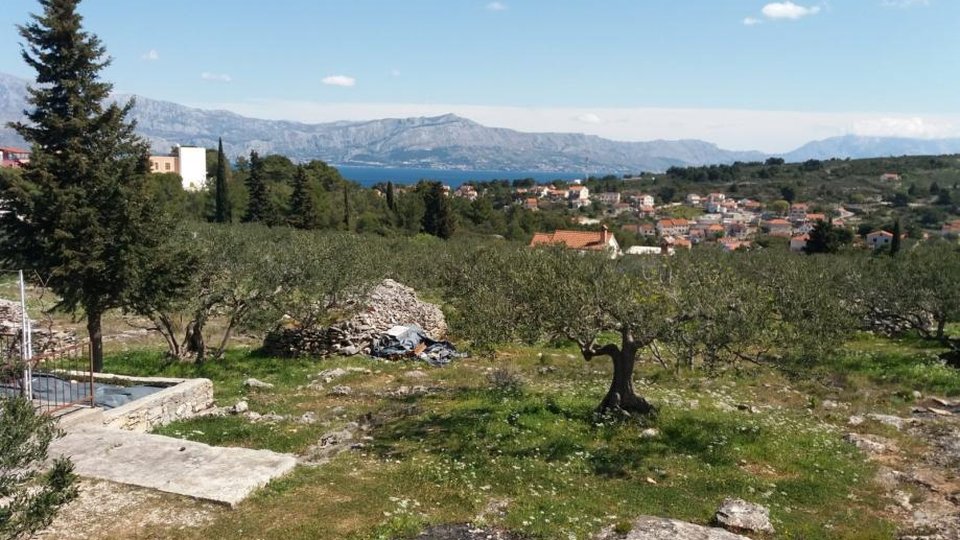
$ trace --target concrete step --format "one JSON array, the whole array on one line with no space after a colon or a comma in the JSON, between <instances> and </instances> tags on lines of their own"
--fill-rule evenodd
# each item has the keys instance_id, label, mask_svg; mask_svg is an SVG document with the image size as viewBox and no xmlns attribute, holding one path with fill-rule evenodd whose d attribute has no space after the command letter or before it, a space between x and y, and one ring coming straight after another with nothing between
<instances>
[{"instance_id":1,"label":"concrete step","mask_svg":"<svg viewBox=\"0 0 960 540\"><path fill-rule=\"evenodd\" d=\"M49 449L51 458L62 455L71 457L78 475L164 491L231 506L235 506L256 489L287 473L295 467L297 460L293 455L276 453L271 451L211 446L164 436L99 427L83 426L69 432L63 437L54 441Z\"/></svg>"},{"instance_id":2,"label":"concrete step","mask_svg":"<svg viewBox=\"0 0 960 540\"><path fill-rule=\"evenodd\" d=\"M102 426L104 422L104 412L101 408L82 407L78 406L58 413L54 415L60 428L66 431L71 431L87 425L98 426Z\"/></svg>"}]
</instances>

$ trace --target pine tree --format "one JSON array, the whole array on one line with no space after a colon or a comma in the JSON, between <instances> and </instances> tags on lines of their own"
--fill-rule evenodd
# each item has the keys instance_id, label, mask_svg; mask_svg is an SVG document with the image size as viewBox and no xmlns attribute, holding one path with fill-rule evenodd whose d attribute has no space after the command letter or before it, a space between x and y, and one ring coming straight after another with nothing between
<instances>
[{"instance_id":1,"label":"pine tree","mask_svg":"<svg viewBox=\"0 0 960 540\"><path fill-rule=\"evenodd\" d=\"M893 236L891 242L889 255L894 256L900 251L901 247L901 235L902 237L900 220L898 218L894 224L892 232Z\"/></svg>"},{"instance_id":2,"label":"pine tree","mask_svg":"<svg viewBox=\"0 0 960 540\"><path fill-rule=\"evenodd\" d=\"M848 244L852 241L852 233L847 229L835 227L831 219L827 221L819 221L815 224L808 237L804 252L808 254L827 253L836 253L844 246Z\"/></svg>"},{"instance_id":3,"label":"pine tree","mask_svg":"<svg viewBox=\"0 0 960 540\"><path fill-rule=\"evenodd\" d=\"M42 275L60 299L57 308L72 312L83 311L90 339L94 368L102 370L102 317L108 310L123 306L126 297L165 242L164 225L149 196L146 181L149 167L147 144L134 133L134 124L126 119L134 103L104 105L113 85L100 80L100 72L110 63L100 39L82 29L82 18L77 12L78 0L40 0L43 11L18 28L24 43L21 57L37 72L36 85L29 89L30 110L26 111L26 121L10 124L32 147L31 160L19 178L9 177L0 188L0 230L5 240L0 247L0 254L8 266L28 268Z\"/></svg>"},{"instance_id":4,"label":"pine tree","mask_svg":"<svg viewBox=\"0 0 960 540\"><path fill-rule=\"evenodd\" d=\"M349 185L344 181L343 188L343 197L344 209L343 222L345 230L350 231L351 226L350 213L351 212L350 205L349 193L348 189Z\"/></svg>"},{"instance_id":5,"label":"pine tree","mask_svg":"<svg viewBox=\"0 0 960 540\"><path fill-rule=\"evenodd\" d=\"M386 200L387 206L390 211L396 211L395 200L394 186L389 180L386 187Z\"/></svg>"},{"instance_id":6,"label":"pine tree","mask_svg":"<svg viewBox=\"0 0 960 540\"><path fill-rule=\"evenodd\" d=\"M422 222L423 230L427 233L445 239L452 237L455 229L455 219L450 204L444 191L443 186L440 182L430 182L419 186L423 191L425 210Z\"/></svg>"},{"instance_id":7,"label":"pine tree","mask_svg":"<svg viewBox=\"0 0 960 540\"><path fill-rule=\"evenodd\" d=\"M231 207L229 199L227 181L227 161L223 149L222 139L220 137L218 147L217 164L215 186L215 222L220 223L227 223L231 222Z\"/></svg>"},{"instance_id":8,"label":"pine tree","mask_svg":"<svg viewBox=\"0 0 960 540\"><path fill-rule=\"evenodd\" d=\"M288 222L292 227L303 229L317 229L320 225L320 220L310 187L310 183L305 168L301 165L297 169L290 201L290 214Z\"/></svg>"},{"instance_id":9,"label":"pine tree","mask_svg":"<svg viewBox=\"0 0 960 540\"><path fill-rule=\"evenodd\" d=\"M256 151L251 151L249 163L249 173L246 183L248 194L248 200L247 209L242 221L245 222L266 222L269 212L269 202L267 196L267 189L263 173L263 163Z\"/></svg>"}]
</instances>

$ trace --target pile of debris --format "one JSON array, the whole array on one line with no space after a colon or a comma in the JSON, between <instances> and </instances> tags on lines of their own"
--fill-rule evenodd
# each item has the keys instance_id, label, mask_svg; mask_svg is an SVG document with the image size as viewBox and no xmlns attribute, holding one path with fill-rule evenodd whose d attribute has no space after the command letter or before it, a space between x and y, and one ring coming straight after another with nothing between
<instances>
[{"instance_id":1,"label":"pile of debris","mask_svg":"<svg viewBox=\"0 0 960 540\"><path fill-rule=\"evenodd\" d=\"M2 355L19 354L19 344L23 313L20 302L3 299L0 299L0 346ZM32 339L34 355L67 347L78 342L76 334L71 331L61 331L46 327L31 319Z\"/></svg>"},{"instance_id":2,"label":"pile of debris","mask_svg":"<svg viewBox=\"0 0 960 540\"><path fill-rule=\"evenodd\" d=\"M283 357L321 357L336 354L348 356L361 353L370 354L375 344L389 330L398 326L416 325L431 340L440 341L447 333L447 325L442 311L438 306L420 300L415 290L390 279L386 279L374 288L363 299L347 301L347 311L355 314L350 318L327 327L317 328L292 327L275 329L266 336L263 347L265 354Z\"/></svg>"}]
</instances>

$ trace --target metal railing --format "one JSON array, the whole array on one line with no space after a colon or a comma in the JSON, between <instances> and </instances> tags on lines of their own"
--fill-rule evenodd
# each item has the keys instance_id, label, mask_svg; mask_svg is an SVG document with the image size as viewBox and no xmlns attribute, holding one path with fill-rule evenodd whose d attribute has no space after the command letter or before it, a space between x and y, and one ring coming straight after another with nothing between
<instances>
[{"instance_id":1,"label":"metal railing","mask_svg":"<svg viewBox=\"0 0 960 540\"><path fill-rule=\"evenodd\" d=\"M87 343L81 343L35 356L31 361L31 396L38 409L49 414L73 407L84 406L91 407L95 406L95 394L92 357Z\"/></svg>"}]
</instances>

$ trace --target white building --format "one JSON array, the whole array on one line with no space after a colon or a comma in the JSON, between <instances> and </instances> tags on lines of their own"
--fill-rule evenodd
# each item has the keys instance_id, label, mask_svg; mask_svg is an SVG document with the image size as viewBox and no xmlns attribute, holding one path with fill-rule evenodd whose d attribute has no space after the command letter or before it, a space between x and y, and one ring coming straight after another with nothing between
<instances>
[{"instance_id":1,"label":"white building","mask_svg":"<svg viewBox=\"0 0 960 540\"><path fill-rule=\"evenodd\" d=\"M183 146L178 145L172 149L171 153L166 156L150 156L151 172L156 173L176 173L181 176L183 189L195 191L203 188L207 180L206 149L201 147Z\"/></svg>"}]
</instances>

